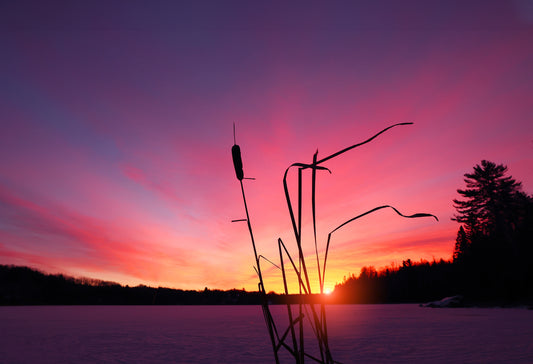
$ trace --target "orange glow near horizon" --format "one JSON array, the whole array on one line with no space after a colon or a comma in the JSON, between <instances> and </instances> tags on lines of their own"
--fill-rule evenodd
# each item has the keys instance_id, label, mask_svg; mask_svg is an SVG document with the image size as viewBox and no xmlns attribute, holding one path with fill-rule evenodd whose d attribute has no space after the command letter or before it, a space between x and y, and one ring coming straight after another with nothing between
<instances>
[{"instance_id":1,"label":"orange glow near horizon","mask_svg":"<svg viewBox=\"0 0 533 364\"><path fill-rule=\"evenodd\" d=\"M47 272L114 281L132 286L140 284L193 290L242 288L256 292L258 280L253 267L255 261L246 222L230 223L245 217L240 188L231 162L232 126L236 122L236 142L241 146L245 177L244 185L258 252L279 266L278 238L282 239L297 265L298 254L282 185L283 171L294 162L310 163L317 148L319 159L366 139L390 125L401 122L415 123L388 131L370 143L323 164L333 172L317 172L316 200L318 253L322 267L328 233L344 221L380 205L392 205L406 215L424 211L440 218L405 219L388 210L380 210L340 229L332 236L324 288L329 291L351 274L358 275L363 266L385 267L411 261L451 259L458 226L452 219L457 188L464 188L463 175L483 159L505 164L526 193L533 193L532 108L533 17L511 1L496 8L483 2L446 7L421 1L415 5L392 1L384 8L358 2L301 8L293 4L269 8L253 2L246 7L216 4L211 9L178 3L101 10L98 4L72 5L67 13L51 6L32 11L13 2L4 11L11 15L2 26L4 83L0 94L0 264L26 265ZM312 224L309 175L304 172L302 242L314 294L319 292ZM261 259L266 291L284 291L280 269ZM292 200L296 203L296 171L291 169L288 179ZM290 293L297 293L296 278L285 259ZM398 14L414 14L407 21Z\"/></svg>"}]
</instances>

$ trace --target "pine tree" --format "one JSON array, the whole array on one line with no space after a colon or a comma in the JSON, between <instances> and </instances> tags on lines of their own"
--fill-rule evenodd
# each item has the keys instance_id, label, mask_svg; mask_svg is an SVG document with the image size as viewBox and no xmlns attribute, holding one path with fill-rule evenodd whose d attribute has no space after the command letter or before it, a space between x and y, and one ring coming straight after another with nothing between
<instances>
[{"instance_id":1,"label":"pine tree","mask_svg":"<svg viewBox=\"0 0 533 364\"><path fill-rule=\"evenodd\" d=\"M510 228L512 228L516 220L516 205L521 188L521 183L516 181L510 176L505 176L507 171L507 167L503 165L498 165L489 161L483 160L480 165L475 165L473 173L466 173L464 179L467 189L457 189L457 192L467 200L453 200L458 213L454 216L453 220L463 223L468 234L481 234L487 236L497 233L504 233Z\"/></svg>"},{"instance_id":2,"label":"pine tree","mask_svg":"<svg viewBox=\"0 0 533 364\"><path fill-rule=\"evenodd\" d=\"M458 232L456 240L455 249L454 248L453 258L454 262L457 262L461 260L464 256L468 254L469 242L469 240L463 227L464 226L461 226Z\"/></svg>"}]
</instances>

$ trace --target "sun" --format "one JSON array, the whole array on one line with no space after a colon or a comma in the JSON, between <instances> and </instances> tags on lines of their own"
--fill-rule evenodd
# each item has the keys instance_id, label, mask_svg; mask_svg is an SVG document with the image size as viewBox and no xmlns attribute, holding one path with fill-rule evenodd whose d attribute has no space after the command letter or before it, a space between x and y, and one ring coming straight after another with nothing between
<instances>
[{"instance_id":1,"label":"sun","mask_svg":"<svg viewBox=\"0 0 533 364\"><path fill-rule=\"evenodd\" d=\"M330 288L324 288L324 294L329 295L332 293L332 289Z\"/></svg>"}]
</instances>

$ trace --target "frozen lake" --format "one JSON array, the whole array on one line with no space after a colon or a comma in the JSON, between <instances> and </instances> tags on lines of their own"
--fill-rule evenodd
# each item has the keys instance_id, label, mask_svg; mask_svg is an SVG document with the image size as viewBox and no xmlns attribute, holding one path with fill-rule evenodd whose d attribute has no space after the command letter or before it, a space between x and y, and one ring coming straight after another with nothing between
<instances>
[{"instance_id":1,"label":"frozen lake","mask_svg":"<svg viewBox=\"0 0 533 364\"><path fill-rule=\"evenodd\" d=\"M24 306L20 307L0 307L0 363L92 363L99 362L122 363L270 363L274 361L260 306ZM422 308L414 305L327 305L329 335L333 358L344 363L406 363L417 362L440 363L533 363L533 310L514 308L466 308L440 309ZM283 314L286 306L274 306L273 315Z\"/></svg>"}]
</instances>

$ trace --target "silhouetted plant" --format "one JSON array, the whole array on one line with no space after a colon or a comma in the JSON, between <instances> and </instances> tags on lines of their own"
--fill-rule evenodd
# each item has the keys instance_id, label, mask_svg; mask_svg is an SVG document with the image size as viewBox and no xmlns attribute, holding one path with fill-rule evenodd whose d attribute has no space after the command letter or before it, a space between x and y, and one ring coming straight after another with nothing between
<instances>
[{"instance_id":1,"label":"silhouetted plant","mask_svg":"<svg viewBox=\"0 0 533 364\"><path fill-rule=\"evenodd\" d=\"M287 168L283 177L283 186L295 238L298 257L297 263L292 257L282 239L278 238L278 246L280 258L280 267L266 259L281 270L285 294L289 294L286 267L284 260L288 259L290 263L289 268L296 276L299 296L302 298L295 313L287 303L288 326L281 336L269 310L260 264L260 258L265 258L257 253L250 221L243 185L244 176L240 148L235 142L232 148L232 155L237 179L240 183L247 218L233 221L247 221L256 262L255 269L259 279L258 289L264 297L262 307L273 349L276 363L279 362L278 353L281 348L286 349L294 358L296 363L303 363L306 357L320 363L334 363L329 346L325 306L322 302L318 311L314 304L306 304L304 297L313 294L308 270L311 269L303 250L302 231L302 196L303 172L307 170L311 171L311 204L313 239L316 261L316 265L320 294L324 294L324 287L328 254L333 233L350 223L369 214L382 209L389 208L401 216L406 218L433 217L437 219L434 215L423 213L404 215L395 208L388 205L380 206L358 215L344 222L328 233L323 262L320 258L317 237L316 214L316 203L315 205L317 171L332 171L320 165L350 150L368 143L381 134L394 127L413 123L399 123L384 129L365 141L343 149L322 159L318 159L318 150L313 156L311 163L294 163ZM304 318L306 318L315 336L319 356L312 355L304 346ZM297 204L293 205L287 182L288 173L293 168L297 168Z\"/></svg>"}]
</instances>

